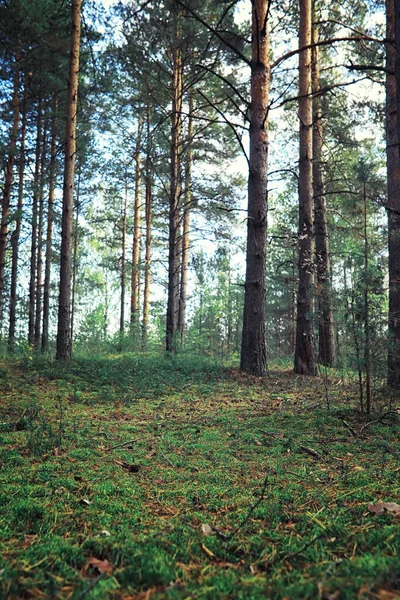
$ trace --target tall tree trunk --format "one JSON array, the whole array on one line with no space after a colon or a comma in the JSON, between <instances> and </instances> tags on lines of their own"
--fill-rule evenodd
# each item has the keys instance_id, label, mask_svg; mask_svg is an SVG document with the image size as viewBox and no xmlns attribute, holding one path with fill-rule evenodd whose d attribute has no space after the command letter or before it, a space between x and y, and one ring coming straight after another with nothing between
<instances>
[{"instance_id":1,"label":"tall tree trunk","mask_svg":"<svg viewBox=\"0 0 400 600\"><path fill-rule=\"evenodd\" d=\"M66 122L66 137L63 194L62 229L60 272L60 282L58 320L57 349L56 354L57 359L66 360L71 359L72 345L70 326L71 277L72 255L73 194L74 186L74 176L76 153L76 124L77 110L80 43L81 11L82 0L72 0L70 60L69 65L68 94Z\"/></svg>"},{"instance_id":2,"label":"tall tree trunk","mask_svg":"<svg viewBox=\"0 0 400 600\"><path fill-rule=\"evenodd\" d=\"M37 349L40 344L41 325L42 313L42 283L43 251L43 231L44 209L44 197L45 177L46 165L47 143L46 139L47 135L47 123L45 120L43 131L41 158L39 190L38 213L37 257L36 272L36 290L35 313L35 348Z\"/></svg>"},{"instance_id":3,"label":"tall tree trunk","mask_svg":"<svg viewBox=\"0 0 400 600\"><path fill-rule=\"evenodd\" d=\"M317 282L318 286L317 296L318 304L319 346L318 360L322 365L333 366L334 362L334 339L331 282L331 275L325 190L322 167L323 161L323 139L322 116L320 89L319 47L315 45L312 49L312 81L313 103L313 156L312 169L314 204L314 226ZM318 44L318 26L313 24L313 32L312 43ZM314 2L314 15L315 13L315 0Z\"/></svg>"},{"instance_id":4,"label":"tall tree trunk","mask_svg":"<svg viewBox=\"0 0 400 600\"><path fill-rule=\"evenodd\" d=\"M126 285L125 281L126 271L126 242L127 220L127 211L128 189L128 177L126 172L125 191L122 210L122 226L121 257L120 293L120 325L119 329L120 337L120 342L122 345L125 329L125 291Z\"/></svg>"},{"instance_id":5,"label":"tall tree trunk","mask_svg":"<svg viewBox=\"0 0 400 600\"><path fill-rule=\"evenodd\" d=\"M132 333L135 334L135 328L138 322L139 312L140 280L140 267L139 263L140 245L140 223L141 219L140 208L141 167L141 159L142 121L139 117L137 125L137 136L135 156L135 187L134 210L133 236L132 255L131 297L131 311L130 320Z\"/></svg>"},{"instance_id":6,"label":"tall tree trunk","mask_svg":"<svg viewBox=\"0 0 400 600\"><path fill-rule=\"evenodd\" d=\"M266 312L266 256L268 200L267 196L268 154L268 109L270 78L270 56L268 22L269 3L265 0L253 0L252 5L252 50L251 73L250 152L248 187L247 238L245 290L241 352L241 369L258 376L262 376L266 373L267 367L265 332Z\"/></svg>"},{"instance_id":7,"label":"tall tree trunk","mask_svg":"<svg viewBox=\"0 0 400 600\"><path fill-rule=\"evenodd\" d=\"M152 234L151 228L152 224L152 186L151 163L150 157L151 149L150 123L151 119L150 108L150 101L148 101L147 108L147 134L146 132L147 141L145 171L145 223L146 227L145 242L145 257L144 280L143 307L142 336L142 346L143 350L147 349L148 330L149 322L150 297L151 265L151 256Z\"/></svg>"},{"instance_id":8,"label":"tall tree trunk","mask_svg":"<svg viewBox=\"0 0 400 600\"><path fill-rule=\"evenodd\" d=\"M368 273L369 263L369 250L367 208L367 202L366 185L365 182L363 187L364 221L364 275L365 279L364 296L364 353L365 373L366 395L366 413L371 414L371 371L370 348L370 323L369 290L369 277Z\"/></svg>"},{"instance_id":9,"label":"tall tree trunk","mask_svg":"<svg viewBox=\"0 0 400 600\"><path fill-rule=\"evenodd\" d=\"M182 345L184 340L185 318L186 313L187 295L189 260L189 249L190 241L189 237L190 231L191 201L192 169L193 155L192 145L193 141L193 95L189 89L188 116L187 145L185 169L185 186L183 216L182 249L179 302L178 323L178 328L181 338Z\"/></svg>"},{"instance_id":10,"label":"tall tree trunk","mask_svg":"<svg viewBox=\"0 0 400 600\"><path fill-rule=\"evenodd\" d=\"M2 200L2 209L0 227L0 333L3 320L3 299L5 272L6 253L10 202L13 179L13 173L18 135L19 119L19 94L20 72L20 57L18 53L15 58L12 104L13 113L9 149L6 167L5 181Z\"/></svg>"},{"instance_id":11,"label":"tall tree trunk","mask_svg":"<svg viewBox=\"0 0 400 600\"><path fill-rule=\"evenodd\" d=\"M22 219L25 163L25 148L26 134L27 112L27 98L28 80L25 75L24 82L24 90L22 106L22 115L21 134L19 154L18 177L19 177L18 186L17 212L16 217L15 228L11 236L12 259L11 266L10 306L9 307L9 325L8 348L10 352L14 352L15 344L16 312L17 304L17 291L18 269L19 247Z\"/></svg>"},{"instance_id":12,"label":"tall tree trunk","mask_svg":"<svg viewBox=\"0 0 400 600\"><path fill-rule=\"evenodd\" d=\"M391 41L386 42L386 118L387 164L388 223L389 267L389 315L388 326L389 330L388 381L389 385L400 388L400 153L399 141L400 136L400 0L386 0L387 24L386 38L392 41L396 35L396 49Z\"/></svg>"},{"instance_id":13,"label":"tall tree trunk","mask_svg":"<svg viewBox=\"0 0 400 600\"><path fill-rule=\"evenodd\" d=\"M181 205L181 184L180 161L182 129L183 72L183 68L180 44L180 12L177 6L175 12L176 24L174 46L172 50L172 70L173 68L171 87L172 102L171 125L170 185L169 210L169 246L168 269L168 290L166 324L166 351L176 351L177 345L179 300L181 237L180 233L181 217L180 213Z\"/></svg>"},{"instance_id":14,"label":"tall tree trunk","mask_svg":"<svg viewBox=\"0 0 400 600\"><path fill-rule=\"evenodd\" d=\"M312 171L312 139L313 135L312 118L312 104L311 49L307 48L299 53L299 109L300 131L299 182L299 282L297 302L296 342L294 368L296 373L307 375L316 375L316 370L314 351L313 320L313 271L313 194ZM311 46L311 15L312 11L311 0L300 0L299 48Z\"/></svg>"},{"instance_id":15,"label":"tall tree trunk","mask_svg":"<svg viewBox=\"0 0 400 600\"><path fill-rule=\"evenodd\" d=\"M46 249L45 256L45 272L43 298L43 323L41 347L43 353L48 351L49 335L49 318L50 296L51 268L54 207L54 200L56 180L56 158L57 126L57 117L58 103L56 99L54 104L53 111L51 132L50 155L49 188L47 215Z\"/></svg>"},{"instance_id":16,"label":"tall tree trunk","mask_svg":"<svg viewBox=\"0 0 400 600\"><path fill-rule=\"evenodd\" d=\"M38 102L37 125L35 156L35 165L33 185L32 212L31 239L30 273L29 290L28 327L28 342L30 346L34 346L35 342L35 310L36 288L37 249L38 212L38 203L40 175L42 127L42 99L40 94Z\"/></svg>"}]
</instances>

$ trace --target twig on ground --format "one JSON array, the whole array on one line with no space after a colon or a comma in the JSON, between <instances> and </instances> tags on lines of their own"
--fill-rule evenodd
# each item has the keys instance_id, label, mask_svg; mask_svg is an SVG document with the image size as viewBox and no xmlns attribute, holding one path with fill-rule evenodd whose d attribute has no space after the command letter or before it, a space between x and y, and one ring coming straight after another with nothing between
<instances>
[{"instance_id":1,"label":"twig on ground","mask_svg":"<svg viewBox=\"0 0 400 600\"><path fill-rule=\"evenodd\" d=\"M162 458L169 463L171 467L175 468L176 467L168 457L163 454L161 454Z\"/></svg>"},{"instance_id":2,"label":"twig on ground","mask_svg":"<svg viewBox=\"0 0 400 600\"><path fill-rule=\"evenodd\" d=\"M324 460L324 457L319 453L315 450L311 448L301 445L300 447L299 445L299 450L309 455L318 460Z\"/></svg>"},{"instance_id":3,"label":"twig on ground","mask_svg":"<svg viewBox=\"0 0 400 600\"><path fill-rule=\"evenodd\" d=\"M353 437L357 438L361 437L359 435L352 426L343 419L342 418L342 423L346 426L352 435Z\"/></svg>"},{"instance_id":4,"label":"twig on ground","mask_svg":"<svg viewBox=\"0 0 400 600\"><path fill-rule=\"evenodd\" d=\"M105 573L103 572L93 580L92 581L85 589L80 595L77 600L82 600L87 597L86 596L97 584L103 577Z\"/></svg>"},{"instance_id":5,"label":"twig on ground","mask_svg":"<svg viewBox=\"0 0 400 600\"><path fill-rule=\"evenodd\" d=\"M131 440L121 443L115 445L104 449L104 451L110 451L114 449L122 447L130 444L136 442L136 440L132 439L134 440Z\"/></svg>"},{"instance_id":6,"label":"twig on ground","mask_svg":"<svg viewBox=\"0 0 400 600\"><path fill-rule=\"evenodd\" d=\"M295 552L287 554L281 559L282 561L292 559L297 556L299 555L307 549L319 539L320 539L325 536L323 535L325 534L321 533L319 534L313 538L299 550Z\"/></svg>"},{"instance_id":7,"label":"twig on ground","mask_svg":"<svg viewBox=\"0 0 400 600\"><path fill-rule=\"evenodd\" d=\"M371 425L378 423L383 422L384 418L388 416L390 414L395 414L398 416L400 416L398 412L396 411L391 410L386 412L377 419L371 421L366 423L360 428L359 432L360 436L364 430Z\"/></svg>"}]
</instances>

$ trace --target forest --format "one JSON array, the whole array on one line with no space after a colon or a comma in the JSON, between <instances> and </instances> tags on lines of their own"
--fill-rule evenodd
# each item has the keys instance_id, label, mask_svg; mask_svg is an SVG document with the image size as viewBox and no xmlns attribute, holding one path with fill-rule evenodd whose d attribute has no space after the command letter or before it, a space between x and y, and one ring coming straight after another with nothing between
<instances>
[{"instance_id":1,"label":"forest","mask_svg":"<svg viewBox=\"0 0 400 600\"><path fill-rule=\"evenodd\" d=\"M395 600L400 598L400 116L400 0L274 0L0 0L0 599L185 600L243 599Z\"/></svg>"}]
</instances>

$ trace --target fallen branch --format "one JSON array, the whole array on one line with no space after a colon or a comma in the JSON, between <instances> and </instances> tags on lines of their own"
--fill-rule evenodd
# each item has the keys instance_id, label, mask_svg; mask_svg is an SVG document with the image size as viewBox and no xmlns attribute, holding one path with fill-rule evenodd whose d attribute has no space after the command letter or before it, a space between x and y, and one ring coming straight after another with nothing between
<instances>
[{"instance_id":1,"label":"fallen branch","mask_svg":"<svg viewBox=\"0 0 400 600\"><path fill-rule=\"evenodd\" d=\"M110 451L117 448L123 447L132 443L136 442L136 440L131 440L121 443L115 445L104 449L104 451Z\"/></svg>"}]
</instances>

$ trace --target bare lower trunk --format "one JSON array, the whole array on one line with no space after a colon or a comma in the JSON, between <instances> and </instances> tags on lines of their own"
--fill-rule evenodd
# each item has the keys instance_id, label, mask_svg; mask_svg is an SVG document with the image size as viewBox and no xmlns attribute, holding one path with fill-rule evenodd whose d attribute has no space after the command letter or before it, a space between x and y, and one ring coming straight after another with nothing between
<instances>
[{"instance_id":1,"label":"bare lower trunk","mask_svg":"<svg viewBox=\"0 0 400 600\"><path fill-rule=\"evenodd\" d=\"M0 333L3 320L3 298L4 286L5 268L8 227L10 203L13 180L13 173L18 135L19 117L19 91L20 69L20 59L18 54L15 59L14 76L12 103L13 114L9 149L6 167L5 181L2 200L2 209L0 227Z\"/></svg>"},{"instance_id":2,"label":"bare lower trunk","mask_svg":"<svg viewBox=\"0 0 400 600\"><path fill-rule=\"evenodd\" d=\"M299 185L299 283L297 301L297 313L296 342L294 368L296 373L307 375L316 375L316 369L314 351L313 320L313 225L312 144L312 102L311 93L312 89L311 70L311 50L308 48L299 53L299 109L300 131ZM300 49L311 45L311 0L300 0L300 14L299 45Z\"/></svg>"},{"instance_id":3,"label":"bare lower trunk","mask_svg":"<svg viewBox=\"0 0 400 600\"><path fill-rule=\"evenodd\" d=\"M398 140L400 139L400 6L399 0L387 0L386 4L387 20L387 39L392 41L396 35L396 49L390 41L386 45L386 126L387 160L388 228L389 260L389 322L388 383L394 387L400 388L400 161ZM396 19L396 26L395 28L394 15Z\"/></svg>"},{"instance_id":4,"label":"bare lower trunk","mask_svg":"<svg viewBox=\"0 0 400 600\"><path fill-rule=\"evenodd\" d=\"M19 244L22 220L23 202L24 177L25 165L25 150L26 132L27 112L26 108L27 98L27 81L25 78L24 88L24 92L22 108L22 115L21 136L19 154L18 191L17 210L15 228L11 236L12 259L11 266L10 306L9 309L9 325L8 348L10 352L14 352L15 344L16 312L17 304L17 290L18 270Z\"/></svg>"},{"instance_id":5,"label":"bare lower trunk","mask_svg":"<svg viewBox=\"0 0 400 600\"><path fill-rule=\"evenodd\" d=\"M149 320L150 299L151 263L151 254L152 234L151 230L152 222L152 186L151 171L150 154L151 150L150 135L150 104L148 101L147 110L147 145L146 154L145 177L145 222L146 226L145 243L145 257L144 280L143 307L142 336L142 349L147 350L147 344Z\"/></svg>"},{"instance_id":6,"label":"bare lower trunk","mask_svg":"<svg viewBox=\"0 0 400 600\"><path fill-rule=\"evenodd\" d=\"M64 169L63 200L60 269L60 283L58 317L57 351L56 355L57 359L66 360L71 359L72 345L70 323L71 279L72 253L73 192L74 188L74 176L76 153L76 124L78 93L78 84L80 41L81 11L82 0L72 0L71 27L71 39L68 86L68 96L66 122L65 164Z\"/></svg>"},{"instance_id":7,"label":"bare lower trunk","mask_svg":"<svg viewBox=\"0 0 400 600\"><path fill-rule=\"evenodd\" d=\"M141 158L142 120L138 118L138 123L135 159L135 188L134 211L133 236L132 257L131 297L131 327L133 331L139 319L140 274L140 266L139 262L140 246L140 223L141 219L140 202L141 170Z\"/></svg>"},{"instance_id":8,"label":"bare lower trunk","mask_svg":"<svg viewBox=\"0 0 400 600\"><path fill-rule=\"evenodd\" d=\"M255 0L252 4L252 49L251 72L250 148L248 190L247 235L245 289L240 369L257 376L265 375L267 368L265 331L266 313L266 257L268 201L267 197L268 151L268 107L270 80L270 54L268 24L269 3L265 0Z\"/></svg>"},{"instance_id":9,"label":"bare lower trunk","mask_svg":"<svg viewBox=\"0 0 400 600\"><path fill-rule=\"evenodd\" d=\"M28 326L28 342L30 346L35 346L35 318L36 280L37 256L37 242L38 220L38 204L40 177L42 126L42 100L39 96L38 107L36 144L35 157L35 166L33 186L32 211L31 240L30 272L29 291Z\"/></svg>"},{"instance_id":10,"label":"bare lower trunk","mask_svg":"<svg viewBox=\"0 0 400 600\"><path fill-rule=\"evenodd\" d=\"M119 329L120 337L120 342L122 343L125 330L125 291L126 285L125 281L126 271L126 242L127 220L127 211L128 189L128 182L126 177L125 193L122 211L122 225L121 256L121 264L120 287L120 325Z\"/></svg>"},{"instance_id":11,"label":"bare lower trunk","mask_svg":"<svg viewBox=\"0 0 400 600\"><path fill-rule=\"evenodd\" d=\"M364 335L365 339L364 354L365 371L366 393L366 413L371 414L371 371L370 348L370 319L369 296L368 271L369 265L369 248L367 224L368 224L367 215L367 203L366 186L364 182L363 198L364 206L364 269L365 277L364 300Z\"/></svg>"},{"instance_id":12,"label":"bare lower trunk","mask_svg":"<svg viewBox=\"0 0 400 600\"><path fill-rule=\"evenodd\" d=\"M183 220L182 243L181 275L179 301L178 324L178 328L181 338L182 345L184 340L185 318L186 312L187 294L189 259L189 249L190 241L189 237L190 231L191 201L191 189L192 171L193 153L192 149L193 137L193 95L189 92L189 107L187 139L187 145L185 171L185 188L184 199Z\"/></svg>"},{"instance_id":13,"label":"bare lower trunk","mask_svg":"<svg viewBox=\"0 0 400 600\"><path fill-rule=\"evenodd\" d=\"M179 34L179 13L177 16L176 37L172 55L173 72L171 89L172 99L171 132L170 192L169 205L169 249L168 272L168 291L166 325L166 350L171 352L177 349L178 318L179 304L180 264L181 239L180 232L181 216L180 218L181 200L180 161L182 118L183 71Z\"/></svg>"},{"instance_id":14,"label":"bare lower trunk","mask_svg":"<svg viewBox=\"0 0 400 600\"><path fill-rule=\"evenodd\" d=\"M313 105L313 161L312 166L314 209L314 227L317 285L319 344L319 350L318 359L321 364L332 367L334 363L334 339L331 282L331 277L327 215L324 180L322 167L323 161L323 138L321 96L317 95L320 89L319 72L319 50L317 45L312 48L312 77ZM318 27L313 25L313 44L318 43Z\"/></svg>"},{"instance_id":15,"label":"bare lower trunk","mask_svg":"<svg viewBox=\"0 0 400 600\"><path fill-rule=\"evenodd\" d=\"M71 342L73 344L75 328L74 330L75 322L76 300L77 277L78 263L78 246L79 234L78 230L79 226L79 218L81 202L80 201L81 173L81 166L80 164L78 174L76 199L75 204L75 221L73 235L73 244L72 267L72 279L71 302Z\"/></svg>"},{"instance_id":16,"label":"bare lower trunk","mask_svg":"<svg viewBox=\"0 0 400 600\"><path fill-rule=\"evenodd\" d=\"M49 332L49 317L50 295L51 267L52 247L54 208L54 199L56 180L56 152L57 130L57 102L56 100L53 110L51 138L50 153L49 191L47 217L46 249L45 258L45 273L43 299L43 320L42 339L41 346L42 352L48 352Z\"/></svg>"},{"instance_id":17,"label":"bare lower trunk","mask_svg":"<svg viewBox=\"0 0 400 600\"><path fill-rule=\"evenodd\" d=\"M37 349L40 344L42 310L42 278L43 256L43 230L44 208L44 187L46 163L46 133L47 125L45 121L43 132L41 163L40 172L39 193L38 216L38 232L36 276L36 290L35 323L35 348Z\"/></svg>"}]
</instances>

